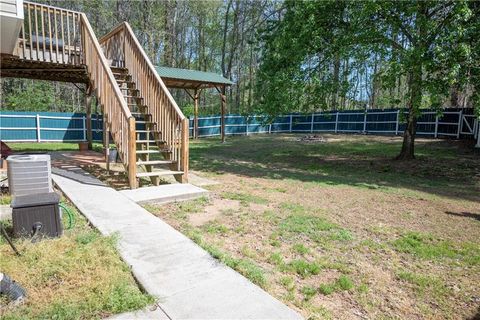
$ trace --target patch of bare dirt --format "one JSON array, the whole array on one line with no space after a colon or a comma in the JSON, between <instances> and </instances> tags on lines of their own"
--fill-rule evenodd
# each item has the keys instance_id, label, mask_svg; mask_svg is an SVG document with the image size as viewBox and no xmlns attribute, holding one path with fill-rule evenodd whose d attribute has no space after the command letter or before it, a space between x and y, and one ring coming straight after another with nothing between
<instances>
[{"instance_id":1,"label":"patch of bare dirt","mask_svg":"<svg viewBox=\"0 0 480 320\"><path fill-rule=\"evenodd\" d=\"M205 207L202 212L197 212L189 216L189 221L191 225L197 227L205 224L216 219L226 212L231 211L237 211L240 207L240 202L236 200L232 200L219 198L215 197L216 198L211 199L210 204Z\"/></svg>"}]
</instances>

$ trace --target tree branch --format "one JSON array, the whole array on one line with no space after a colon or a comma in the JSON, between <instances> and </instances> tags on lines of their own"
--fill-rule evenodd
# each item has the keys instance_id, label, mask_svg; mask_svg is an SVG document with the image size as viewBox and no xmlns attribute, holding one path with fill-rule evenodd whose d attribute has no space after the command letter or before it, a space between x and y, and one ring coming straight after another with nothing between
<instances>
[{"instance_id":1,"label":"tree branch","mask_svg":"<svg viewBox=\"0 0 480 320\"><path fill-rule=\"evenodd\" d=\"M427 14L427 18L432 18L432 17L443 9L447 8L454 4L454 2L452 1L448 1L448 2L443 5L443 6L441 5L438 7L434 9L429 13Z\"/></svg>"},{"instance_id":2,"label":"tree branch","mask_svg":"<svg viewBox=\"0 0 480 320\"><path fill-rule=\"evenodd\" d=\"M427 37L427 41L425 42L428 48L434 39L438 34L443 26L454 16L454 10L450 10L447 15L437 26Z\"/></svg>"},{"instance_id":3,"label":"tree branch","mask_svg":"<svg viewBox=\"0 0 480 320\"><path fill-rule=\"evenodd\" d=\"M404 23L402 19L394 12L390 9L389 8L390 16L386 16L381 12L378 13L383 19L387 21L390 20L391 22L391 18L395 18L399 25L399 26L403 33L412 44L415 44L415 41L413 37L404 25L403 23Z\"/></svg>"}]
</instances>

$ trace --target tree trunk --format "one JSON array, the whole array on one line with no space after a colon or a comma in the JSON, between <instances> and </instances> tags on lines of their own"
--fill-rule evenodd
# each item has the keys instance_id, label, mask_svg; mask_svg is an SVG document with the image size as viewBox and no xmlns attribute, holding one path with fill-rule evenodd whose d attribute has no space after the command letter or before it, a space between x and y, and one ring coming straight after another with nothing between
<instances>
[{"instance_id":1,"label":"tree trunk","mask_svg":"<svg viewBox=\"0 0 480 320\"><path fill-rule=\"evenodd\" d=\"M338 53L337 53L334 58L333 83L334 81L334 91L332 95L332 109L337 111L338 107L338 102L337 102L339 87L340 64L340 57Z\"/></svg>"},{"instance_id":2,"label":"tree trunk","mask_svg":"<svg viewBox=\"0 0 480 320\"><path fill-rule=\"evenodd\" d=\"M415 140L417 116L419 115L422 101L423 79L423 62L428 50L429 44L425 42L427 32L425 20L428 20L428 6L425 2L419 1L417 4L417 14L415 19L415 23L417 43L412 43L413 47L412 54L412 62L410 69L408 80L409 97L408 106L409 112L407 122L407 126L404 132L402 148L401 152L396 158L400 160L410 160L415 158L414 151L414 144Z\"/></svg>"},{"instance_id":3,"label":"tree trunk","mask_svg":"<svg viewBox=\"0 0 480 320\"><path fill-rule=\"evenodd\" d=\"M229 20L229 14L232 3L233 0L229 0L227 4L224 21L223 36L222 47L221 62L222 74L225 78L226 74L226 47L228 30Z\"/></svg>"},{"instance_id":4,"label":"tree trunk","mask_svg":"<svg viewBox=\"0 0 480 320\"><path fill-rule=\"evenodd\" d=\"M410 95L408 103L408 114L406 127L403 136L403 141L402 148L400 153L395 159L402 160L410 160L415 158L414 153L414 146L416 130L416 122L417 115L421 105L422 91L422 65L420 61L415 67L413 67L409 77L409 83Z\"/></svg>"},{"instance_id":5,"label":"tree trunk","mask_svg":"<svg viewBox=\"0 0 480 320\"><path fill-rule=\"evenodd\" d=\"M415 158L414 154L415 140L416 120L416 116L413 108L409 108L409 112L407 120L407 125L404 132L403 137L403 141L402 148L400 154L395 158L398 160L410 160Z\"/></svg>"}]
</instances>

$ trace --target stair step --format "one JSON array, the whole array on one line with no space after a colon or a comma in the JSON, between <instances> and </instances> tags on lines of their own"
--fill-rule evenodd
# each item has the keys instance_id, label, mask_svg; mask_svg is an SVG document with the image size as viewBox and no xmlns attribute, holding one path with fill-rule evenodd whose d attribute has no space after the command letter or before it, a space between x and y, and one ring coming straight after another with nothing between
<instances>
[{"instance_id":1,"label":"stair step","mask_svg":"<svg viewBox=\"0 0 480 320\"><path fill-rule=\"evenodd\" d=\"M147 150L136 150L136 153L139 154L146 154L159 153L161 152L157 149L151 149Z\"/></svg>"},{"instance_id":2,"label":"stair step","mask_svg":"<svg viewBox=\"0 0 480 320\"><path fill-rule=\"evenodd\" d=\"M135 163L138 165L150 165L167 164L171 164L175 162L168 160L153 160L151 161L139 161Z\"/></svg>"},{"instance_id":3,"label":"stair step","mask_svg":"<svg viewBox=\"0 0 480 320\"><path fill-rule=\"evenodd\" d=\"M129 74L119 73L113 72L113 74L116 79L116 80L118 84L119 80L122 80L131 82L131 76Z\"/></svg>"},{"instance_id":4,"label":"stair step","mask_svg":"<svg viewBox=\"0 0 480 320\"><path fill-rule=\"evenodd\" d=\"M128 95L122 95L126 98L133 98L138 99L142 99L144 98L136 96Z\"/></svg>"},{"instance_id":5,"label":"stair step","mask_svg":"<svg viewBox=\"0 0 480 320\"><path fill-rule=\"evenodd\" d=\"M139 91L135 89L128 88L122 87L120 87L120 89L123 93L124 95L126 94L128 95L130 93L136 96L140 95L139 94ZM120 86L122 85L120 84L119 84Z\"/></svg>"},{"instance_id":6,"label":"stair step","mask_svg":"<svg viewBox=\"0 0 480 320\"><path fill-rule=\"evenodd\" d=\"M166 142L161 140L136 140L136 143L139 144L147 144L154 143L162 145L166 145ZM156 148L156 146L151 146L153 145L149 146L152 148L152 147Z\"/></svg>"},{"instance_id":7,"label":"stair step","mask_svg":"<svg viewBox=\"0 0 480 320\"><path fill-rule=\"evenodd\" d=\"M116 82L120 84L120 83L124 83L133 84L135 83L131 80L121 79L116 79ZM126 89L130 89L128 88L123 88Z\"/></svg>"},{"instance_id":8,"label":"stair step","mask_svg":"<svg viewBox=\"0 0 480 320\"><path fill-rule=\"evenodd\" d=\"M144 172L138 173L137 172L136 177L148 177L155 176L170 175L183 174L183 172L181 171L176 171L164 170L166 171L162 171Z\"/></svg>"},{"instance_id":9,"label":"stair step","mask_svg":"<svg viewBox=\"0 0 480 320\"><path fill-rule=\"evenodd\" d=\"M115 75L127 76L129 74L126 72L119 71L113 70L112 70L112 73Z\"/></svg>"},{"instance_id":10,"label":"stair step","mask_svg":"<svg viewBox=\"0 0 480 320\"><path fill-rule=\"evenodd\" d=\"M121 72L126 72L129 70L125 67L114 66L110 66L110 67L112 71Z\"/></svg>"},{"instance_id":11,"label":"stair step","mask_svg":"<svg viewBox=\"0 0 480 320\"><path fill-rule=\"evenodd\" d=\"M172 152L168 149L150 149L146 150L136 150L136 154L138 155L143 154L155 154L166 153L170 153Z\"/></svg>"}]
</instances>

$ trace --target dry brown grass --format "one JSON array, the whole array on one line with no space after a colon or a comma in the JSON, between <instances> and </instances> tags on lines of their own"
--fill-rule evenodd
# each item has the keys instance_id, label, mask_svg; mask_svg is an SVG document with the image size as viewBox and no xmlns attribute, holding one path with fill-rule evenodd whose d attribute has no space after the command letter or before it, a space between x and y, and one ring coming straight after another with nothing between
<instances>
[{"instance_id":1,"label":"dry brown grass","mask_svg":"<svg viewBox=\"0 0 480 320\"><path fill-rule=\"evenodd\" d=\"M21 258L14 255L5 241L0 241L0 270L15 280L26 289L28 297L25 304L18 307L0 305L0 315L2 319L89 319L100 318L121 312L141 308L152 302L151 298L140 291L135 282L128 267L120 258L115 247L115 237L104 237L87 225L86 220L75 211L76 225L72 230L67 230L61 238L53 239L46 239L34 244L27 240L18 240L14 242L22 254Z\"/></svg>"}]
</instances>

